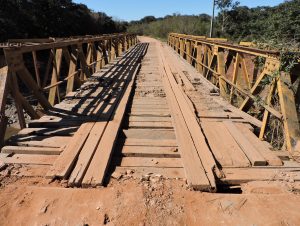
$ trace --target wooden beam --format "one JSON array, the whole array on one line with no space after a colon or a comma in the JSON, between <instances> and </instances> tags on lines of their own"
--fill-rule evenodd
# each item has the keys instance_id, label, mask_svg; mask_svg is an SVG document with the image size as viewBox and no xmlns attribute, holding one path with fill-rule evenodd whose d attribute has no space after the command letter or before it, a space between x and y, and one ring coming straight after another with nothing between
<instances>
[{"instance_id":1,"label":"wooden beam","mask_svg":"<svg viewBox=\"0 0 300 226\"><path fill-rule=\"evenodd\" d=\"M30 90L34 93L35 96L38 100L42 107L46 110L48 110L52 108L51 104L48 101L37 85L32 76L26 67L25 66L23 67L17 71L17 73L19 77L25 84L28 88Z\"/></svg>"},{"instance_id":2,"label":"wooden beam","mask_svg":"<svg viewBox=\"0 0 300 226\"><path fill-rule=\"evenodd\" d=\"M49 85L52 85L58 82L59 80L61 68L62 60L62 49L56 49L58 50L53 50L55 57L53 61L53 68L51 80L51 84ZM56 102L56 96L58 100L59 103L60 101L60 96L59 87L57 86L55 86L51 88L49 94L49 102L53 107Z\"/></svg>"},{"instance_id":3,"label":"wooden beam","mask_svg":"<svg viewBox=\"0 0 300 226\"><path fill-rule=\"evenodd\" d=\"M277 81L277 86L278 92L281 111L283 116L283 120L284 126L286 143L288 151L294 154L300 155L299 140L300 135L299 126L299 121L297 113L294 94L291 88L291 78L289 74L281 72L279 79ZM295 148L297 145L299 149L295 150Z\"/></svg>"},{"instance_id":4,"label":"wooden beam","mask_svg":"<svg viewBox=\"0 0 300 226\"><path fill-rule=\"evenodd\" d=\"M0 68L0 148L4 145L4 141L7 124L7 119L5 115L5 109L7 97L8 89L7 90L8 76L8 67L6 66L2 68Z\"/></svg>"}]
</instances>

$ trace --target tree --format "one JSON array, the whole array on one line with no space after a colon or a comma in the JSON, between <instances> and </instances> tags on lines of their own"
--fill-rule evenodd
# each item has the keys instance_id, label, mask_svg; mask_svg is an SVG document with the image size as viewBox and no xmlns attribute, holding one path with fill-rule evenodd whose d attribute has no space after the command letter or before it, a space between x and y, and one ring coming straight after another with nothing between
<instances>
[{"instance_id":1,"label":"tree","mask_svg":"<svg viewBox=\"0 0 300 226\"><path fill-rule=\"evenodd\" d=\"M216 0L216 5L217 7L220 11L220 15L219 17L221 21L221 29L222 33L225 33L226 26L227 24L228 16L228 12L233 9L237 7L240 3L238 1L230 0Z\"/></svg>"}]
</instances>

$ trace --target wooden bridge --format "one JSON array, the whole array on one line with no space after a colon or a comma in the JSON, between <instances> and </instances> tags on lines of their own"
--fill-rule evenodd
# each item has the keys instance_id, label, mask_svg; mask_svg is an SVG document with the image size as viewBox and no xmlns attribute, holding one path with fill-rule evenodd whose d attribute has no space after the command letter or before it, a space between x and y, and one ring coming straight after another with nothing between
<instances>
[{"instance_id":1,"label":"wooden bridge","mask_svg":"<svg viewBox=\"0 0 300 226\"><path fill-rule=\"evenodd\" d=\"M300 180L300 165L297 161L299 156L299 123L296 109L295 96L292 88L299 70L293 70L289 73L281 71L279 52L262 50L243 45L233 45L226 40L176 34L169 34L168 44L149 38L126 34L115 34L102 36L76 37L65 39L11 40L4 48L7 65L1 69L0 103L1 111L1 137L3 141L8 122L5 113L6 97L10 94L16 106L21 129L18 133L4 142L1 151L1 167L17 164L20 168L17 177L45 177L51 181L67 182L68 187L95 187L105 185L111 176L118 177L129 173L134 179L153 174L168 178L185 178L189 185L196 190L215 192L219 187L235 185L250 181L285 180L284 173L289 173L295 181ZM35 103L30 103L23 93L31 94ZM24 112L32 118L26 123ZM274 152L272 145L281 149ZM279 141L280 134L284 137L283 141Z\"/></svg>"}]
</instances>

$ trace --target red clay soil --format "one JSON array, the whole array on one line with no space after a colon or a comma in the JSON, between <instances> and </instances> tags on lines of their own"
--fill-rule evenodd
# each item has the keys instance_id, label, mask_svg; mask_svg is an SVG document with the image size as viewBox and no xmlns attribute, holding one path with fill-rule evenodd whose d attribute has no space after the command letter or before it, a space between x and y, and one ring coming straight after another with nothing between
<instances>
[{"instance_id":1,"label":"red clay soil","mask_svg":"<svg viewBox=\"0 0 300 226\"><path fill-rule=\"evenodd\" d=\"M2 177L0 193L0 225L300 225L300 196L294 192L289 191L288 183L271 182L246 184L242 188L243 194L214 194L191 191L187 186L185 181L173 179L173 180L156 177L141 180L124 177L118 180L112 179L106 188L86 189L64 188L57 184L48 184L43 178L26 178L18 179L11 177Z\"/></svg>"}]
</instances>

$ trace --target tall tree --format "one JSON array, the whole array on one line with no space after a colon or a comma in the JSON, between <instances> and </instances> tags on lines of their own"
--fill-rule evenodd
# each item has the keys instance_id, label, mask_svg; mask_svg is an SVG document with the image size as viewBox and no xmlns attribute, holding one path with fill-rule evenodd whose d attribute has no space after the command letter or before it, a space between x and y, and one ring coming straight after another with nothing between
<instances>
[{"instance_id":1,"label":"tall tree","mask_svg":"<svg viewBox=\"0 0 300 226\"><path fill-rule=\"evenodd\" d=\"M239 6L240 2L232 0L216 0L216 5L217 7L220 11L220 15L219 17L221 21L221 29L222 33L225 33L225 31L228 19L228 12L233 9Z\"/></svg>"}]
</instances>

